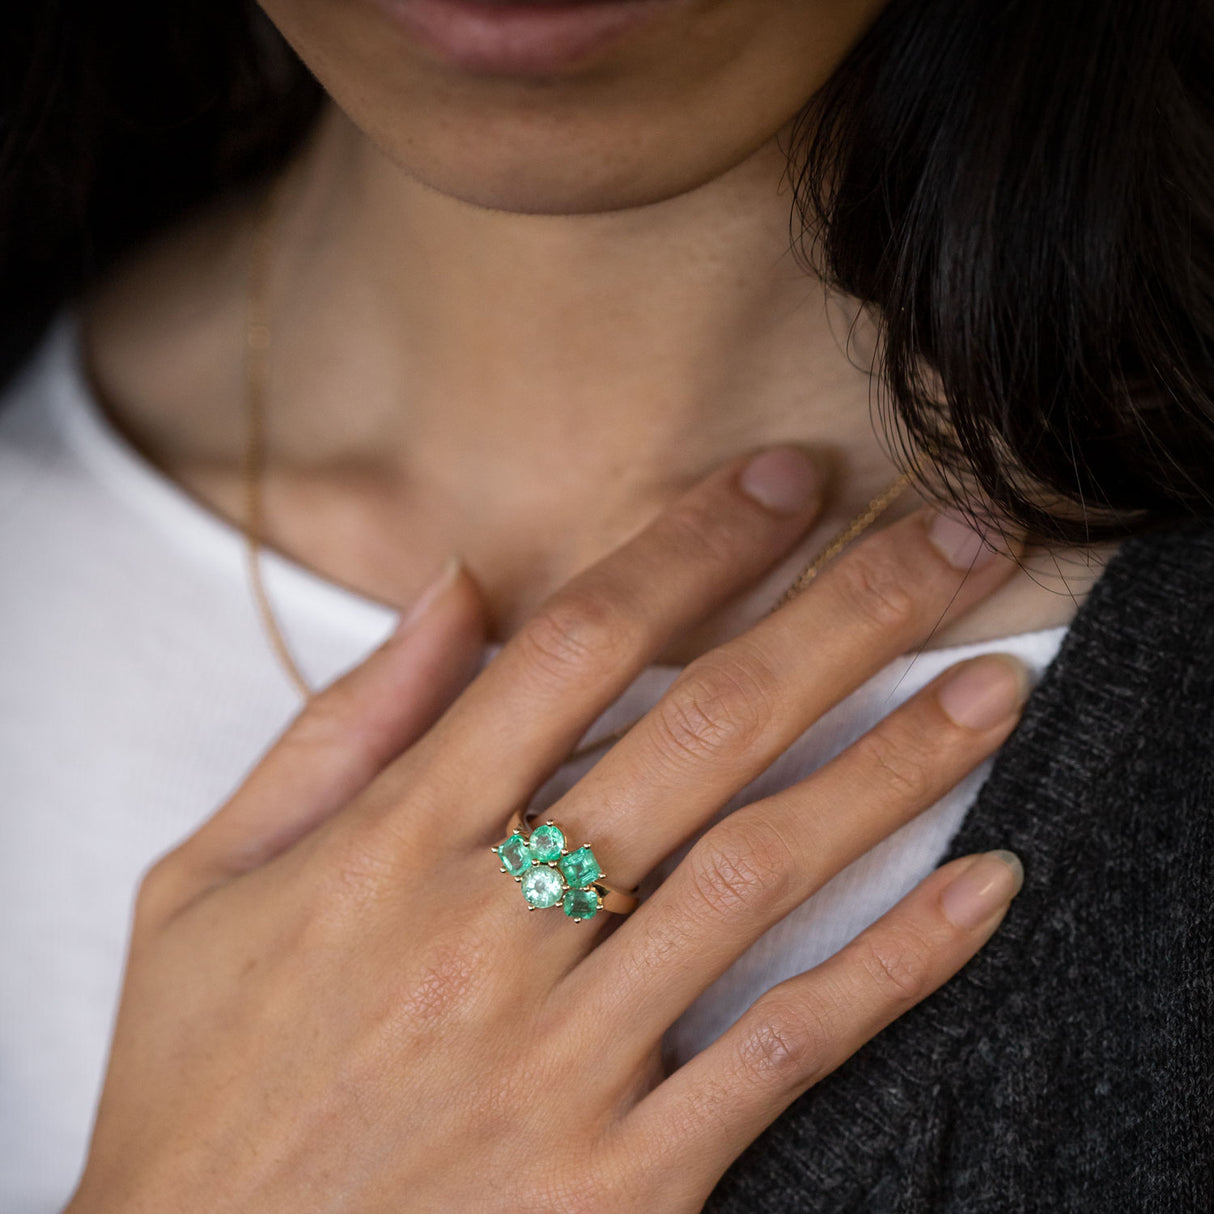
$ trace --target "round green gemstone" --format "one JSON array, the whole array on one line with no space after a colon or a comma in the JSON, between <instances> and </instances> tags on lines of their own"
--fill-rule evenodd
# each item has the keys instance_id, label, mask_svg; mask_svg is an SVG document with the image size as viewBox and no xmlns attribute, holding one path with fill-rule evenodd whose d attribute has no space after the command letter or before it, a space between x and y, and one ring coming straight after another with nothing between
<instances>
[{"instance_id":1,"label":"round green gemstone","mask_svg":"<svg viewBox=\"0 0 1214 1214\"><path fill-rule=\"evenodd\" d=\"M569 890L565 894L563 900L563 910L566 916L576 920L585 920L593 918L601 908L601 897L594 888Z\"/></svg>"},{"instance_id":2,"label":"round green gemstone","mask_svg":"<svg viewBox=\"0 0 1214 1214\"><path fill-rule=\"evenodd\" d=\"M532 906L538 908L549 908L560 902L564 893L564 884L559 873L553 868L545 866L535 866L528 870L521 882L522 891L525 899Z\"/></svg>"},{"instance_id":3,"label":"round green gemstone","mask_svg":"<svg viewBox=\"0 0 1214 1214\"><path fill-rule=\"evenodd\" d=\"M597 860L589 846L584 846L561 858L559 865L570 888L583 888L589 886L603 875Z\"/></svg>"},{"instance_id":4,"label":"round green gemstone","mask_svg":"<svg viewBox=\"0 0 1214 1214\"><path fill-rule=\"evenodd\" d=\"M511 876L520 876L532 866L532 859L526 839L520 834L515 833L497 848L497 852L504 868Z\"/></svg>"},{"instance_id":5,"label":"round green gemstone","mask_svg":"<svg viewBox=\"0 0 1214 1214\"><path fill-rule=\"evenodd\" d=\"M560 829L554 825L546 824L538 827L531 833L529 844L530 853L533 860L541 863L558 860L565 845L565 837Z\"/></svg>"}]
</instances>

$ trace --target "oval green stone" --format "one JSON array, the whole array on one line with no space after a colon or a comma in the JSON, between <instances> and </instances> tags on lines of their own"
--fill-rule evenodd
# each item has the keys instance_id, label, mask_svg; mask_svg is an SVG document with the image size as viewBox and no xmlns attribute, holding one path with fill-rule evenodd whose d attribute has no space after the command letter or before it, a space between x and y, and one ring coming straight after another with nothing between
<instances>
[{"instance_id":1,"label":"oval green stone","mask_svg":"<svg viewBox=\"0 0 1214 1214\"><path fill-rule=\"evenodd\" d=\"M565 837L559 828L549 823L536 828L530 836L529 847L532 859L541 863L559 859L565 844Z\"/></svg>"},{"instance_id":2,"label":"oval green stone","mask_svg":"<svg viewBox=\"0 0 1214 1214\"><path fill-rule=\"evenodd\" d=\"M519 876L531 867L532 859L527 842L522 835L516 833L498 847L497 852L507 872L513 876Z\"/></svg>"},{"instance_id":3,"label":"oval green stone","mask_svg":"<svg viewBox=\"0 0 1214 1214\"><path fill-rule=\"evenodd\" d=\"M587 920L593 918L601 908L601 898L597 891L592 888L571 890L565 893L563 900L563 910L566 916L576 920Z\"/></svg>"},{"instance_id":4,"label":"oval green stone","mask_svg":"<svg viewBox=\"0 0 1214 1214\"><path fill-rule=\"evenodd\" d=\"M561 901L564 891L564 884L559 873L553 868L546 866L534 866L524 876L521 883L523 895L529 904L538 908L548 908L554 906Z\"/></svg>"},{"instance_id":5,"label":"oval green stone","mask_svg":"<svg viewBox=\"0 0 1214 1214\"><path fill-rule=\"evenodd\" d=\"M597 860L589 846L583 846L560 859L559 866L570 888L583 888L591 884L603 875Z\"/></svg>"}]
</instances>

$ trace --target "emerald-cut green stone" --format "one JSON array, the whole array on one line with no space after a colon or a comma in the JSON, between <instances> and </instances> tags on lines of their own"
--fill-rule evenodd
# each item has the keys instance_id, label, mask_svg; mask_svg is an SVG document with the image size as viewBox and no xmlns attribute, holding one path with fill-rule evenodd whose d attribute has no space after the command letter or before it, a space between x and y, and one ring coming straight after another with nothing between
<instances>
[{"instance_id":1,"label":"emerald-cut green stone","mask_svg":"<svg viewBox=\"0 0 1214 1214\"><path fill-rule=\"evenodd\" d=\"M576 889L566 892L563 899L563 910L566 916L576 920L585 920L593 918L598 912L601 907L601 897L594 888L588 889Z\"/></svg>"},{"instance_id":2,"label":"emerald-cut green stone","mask_svg":"<svg viewBox=\"0 0 1214 1214\"><path fill-rule=\"evenodd\" d=\"M533 860L541 863L558 860L565 845L565 838L562 831L554 825L546 824L538 827L531 833L529 844L530 853Z\"/></svg>"},{"instance_id":3,"label":"emerald-cut green stone","mask_svg":"<svg viewBox=\"0 0 1214 1214\"><path fill-rule=\"evenodd\" d=\"M585 888L603 875L597 860L589 846L583 846L560 859L559 866L570 888Z\"/></svg>"},{"instance_id":4,"label":"emerald-cut green stone","mask_svg":"<svg viewBox=\"0 0 1214 1214\"><path fill-rule=\"evenodd\" d=\"M561 901L564 891L564 884L559 873L553 868L546 866L534 866L528 870L522 879L521 886L524 897L531 906L538 908L548 908L554 906Z\"/></svg>"},{"instance_id":5,"label":"emerald-cut green stone","mask_svg":"<svg viewBox=\"0 0 1214 1214\"><path fill-rule=\"evenodd\" d=\"M526 839L520 834L515 833L496 849L506 871L513 876L519 876L532 866L532 858Z\"/></svg>"}]
</instances>

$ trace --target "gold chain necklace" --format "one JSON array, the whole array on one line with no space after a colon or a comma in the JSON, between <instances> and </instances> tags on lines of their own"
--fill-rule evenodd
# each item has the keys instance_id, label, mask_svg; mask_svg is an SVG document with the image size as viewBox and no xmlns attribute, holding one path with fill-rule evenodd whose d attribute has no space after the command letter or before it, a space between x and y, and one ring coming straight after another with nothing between
<instances>
[{"instance_id":1,"label":"gold chain necklace","mask_svg":"<svg viewBox=\"0 0 1214 1214\"><path fill-rule=\"evenodd\" d=\"M245 345L244 382L245 447L243 463L244 531L248 577L255 606L268 641L282 669L306 703L315 693L295 658L279 624L263 578L264 522L262 487L266 448L266 409L271 331L269 317L269 275L278 190L271 188L265 196L255 230L248 280ZM838 553L872 525L911 482L912 474L906 471L893 480L806 565L766 614L772 613L802 592ZM638 722L639 717L571 753L568 763L597 751L619 739Z\"/></svg>"}]
</instances>

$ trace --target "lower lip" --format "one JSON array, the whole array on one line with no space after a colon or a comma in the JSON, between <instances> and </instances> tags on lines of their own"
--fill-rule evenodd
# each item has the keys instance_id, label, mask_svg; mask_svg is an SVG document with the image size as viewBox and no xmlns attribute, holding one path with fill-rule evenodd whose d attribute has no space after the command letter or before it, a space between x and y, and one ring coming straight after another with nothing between
<instances>
[{"instance_id":1,"label":"lower lip","mask_svg":"<svg viewBox=\"0 0 1214 1214\"><path fill-rule=\"evenodd\" d=\"M583 65L596 54L644 24L676 0L558 0L552 3L483 2L479 0L379 0L380 4L407 33L444 60L463 69L501 75L552 75Z\"/></svg>"}]
</instances>

